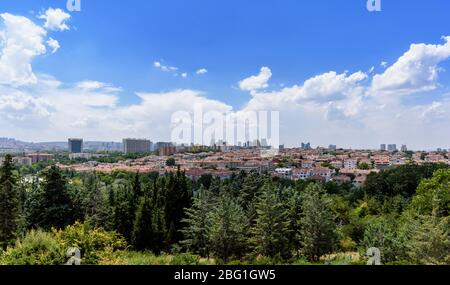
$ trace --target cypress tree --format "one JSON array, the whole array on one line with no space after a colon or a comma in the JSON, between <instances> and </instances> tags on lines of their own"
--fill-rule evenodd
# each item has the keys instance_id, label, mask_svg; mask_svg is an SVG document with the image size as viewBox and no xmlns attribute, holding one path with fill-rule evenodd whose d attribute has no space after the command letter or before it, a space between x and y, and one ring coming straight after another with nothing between
<instances>
[{"instance_id":1,"label":"cypress tree","mask_svg":"<svg viewBox=\"0 0 450 285\"><path fill-rule=\"evenodd\" d=\"M11 155L7 155L1 168L0 169L0 246L5 249L14 238L17 228L17 224L19 203L19 199L16 187L17 179L14 174L14 166Z\"/></svg>"},{"instance_id":2,"label":"cypress tree","mask_svg":"<svg viewBox=\"0 0 450 285\"><path fill-rule=\"evenodd\" d=\"M136 214L136 218L132 235L132 242L134 246L137 250L145 250L153 248L153 240L154 236L153 227L153 209L151 199L148 197L144 197L141 201Z\"/></svg>"},{"instance_id":3,"label":"cypress tree","mask_svg":"<svg viewBox=\"0 0 450 285\"><path fill-rule=\"evenodd\" d=\"M73 209L73 204L67 188L67 182L61 171L57 166L53 165L44 172L44 181L42 187L42 193L38 211L40 212L37 225L45 229L49 229L53 227L60 229L64 228L74 222Z\"/></svg>"}]
</instances>

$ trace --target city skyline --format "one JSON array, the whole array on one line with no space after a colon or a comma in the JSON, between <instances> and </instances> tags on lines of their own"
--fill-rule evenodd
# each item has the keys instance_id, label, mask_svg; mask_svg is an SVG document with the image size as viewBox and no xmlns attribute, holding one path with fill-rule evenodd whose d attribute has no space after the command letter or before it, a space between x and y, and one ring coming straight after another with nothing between
<instances>
[{"instance_id":1,"label":"city skyline","mask_svg":"<svg viewBox=\"0 0 450 285\"><path fill-rule=\"evenodd\" d=\"M280 143L290 147L298 146L303 141L311 141L315 145L327 146L331 143L343 148L364 149L378 149L381 144L408 145L409 149L432 150L450 147L450 134L444 131L450 122L450 78L446 70L450 65L450 21L446 15L450 4L444 0L430 3L383 3L382 13L368 13L365 1L315 1L309 4L285 0L274 6L253 1L243 4L236 1L213 7L205 1L187 4L180 1L132 1L127 5L111 1L82 1L82 11L67 12L65 1L19 1L4 0L0 12L0 135L26 141L65 141L67 137L82 137L94 141L119 141L128 137L143 137L158 141L170 141L171 114L180 111L192 112L192 105L201 104L205 110L240 115L245 111L280 111ZM190 5L191 14L176 13L176 17L171 17L173 4L179 7ZM389 25L394 18L399 24L394 27Z\"/></svg>"},{"instance_id":2,"label":"city skyline","mask_svg":"<svg viewBox=\"0 0 450 285\"><path fill-rule=\"evenodd\" d=\"M124 145L124 141L128 140L135 141L147 141L150 145L150 150L159 144L178 146L202 146L206 147L226 145L226 146L244 148L263 147L274 147L264 143L264 140L255 142L255 141L240 142L237 144L229 144L225 141L217 141L214 143L200 145L192 143L191 144L179 143L168 141L155 141L149 138L140 137L142 138L124 138L119 141L95 141L89 140L85 141L82 137L75 140L81 140L83 145L90 145L81 147L90 151L101 148L98 144L102 145L106 144L106 147L111 148L111 144L115 145L112 149L119 150L117 149L123 150ZM346 148L335 144L323 145L315 145L310 142L300 142L299 144L287 147L283 144L279 145L280 149L288 148L289 149L302 149L309 150L317 149L340 150L365 150L393 152L405 152L409 151L418 152L422 151L431 152L445 152L450 151L450 148L446 148L445 146L438 147L435 149L411 149L408 145L404 144L399 145L394 143L390 144L381 144L375 147L363 148ZM49 145L54 144L60 145L56 148L70 148L70 140L74 140L70 138L65 141L64 140L58 141L50 141L30 142L18 140L14 138L0 137L0 150L5 148L3 145L5 139L10 143L15 142L19 144ZM51 148L46 149L41 147L42 150L50 150Z\"/></svg>"}]
</instances>

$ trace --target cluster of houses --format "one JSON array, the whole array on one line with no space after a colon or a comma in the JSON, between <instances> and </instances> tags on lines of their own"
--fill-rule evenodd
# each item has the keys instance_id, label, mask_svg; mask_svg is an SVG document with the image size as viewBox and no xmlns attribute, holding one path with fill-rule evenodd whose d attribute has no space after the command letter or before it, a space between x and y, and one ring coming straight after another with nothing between
<instances>
[{"instance_id":1,"label":"cluster of houses","mask_svg":"<svg viewBox=\"0 0 450 285\"><path fill-rule=\"evenodd\" d=\"M123 161L116 163L99 163L94 161L72 165L60 165L64 168L70 168L76 171L86 171L109 172L119 170L144 173L157 172L161 175L170 172L175 172L180 168L191 179L196 180L206 174L226 179L242 171L249 172L268 173L275 177L279 177L294 180L313 180L323 182L335 181L337 184L352 183L357 186L363 186L369 174L379 172L389 167L393 167L411 163L419 164L428 163L449 163L448 155L442 152L433 152L429 153L419 152L408 153L404 152L371 151L363 150L335 150L331 151L326 149L283 149L272 156L264 156L259 149L240 149L222 152L184 153L179 153L168 156L150 156L138 159ZM166 163L169 158L173 158L176 162L175 166Z\"/></svg>"}]
</instances>

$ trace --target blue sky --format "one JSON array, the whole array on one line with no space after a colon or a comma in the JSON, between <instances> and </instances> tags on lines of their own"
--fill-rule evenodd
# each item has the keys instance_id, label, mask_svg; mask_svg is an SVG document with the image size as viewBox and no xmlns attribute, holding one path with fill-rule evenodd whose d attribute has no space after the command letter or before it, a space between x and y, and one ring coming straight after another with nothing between
<instances>
[{"instance_id":1,"label":"blue sky","mask_svg":"<svg viewBox=\"0 0 450 285\"><path fill-rule=\"evenodd\" d=\"M413 43L442 44L441 37L450 35L450 2L443 0L420 1L392 0L382 0L382 12L371 13L366 10L366 0L281 0L277 1L265 0L132 0L128 1L82 0L82 12L67 12L65 0L1 0L0 12L26 17L38 25L43 23L38 17L49 8L60 8L71 16L67 23L70 29L66 31L48 31L48 36L57 39L61 47L56 53L37 56L32 61L33 72L37 74L49 74L65 85L69 86L78 82L90 80L109 83L122 88L116 107L139 104L141 100L135 92L156 93L177 90L198 90L208 99L220 101L236 110L244 108L254 96L239 88L239 81L258 73L263 66L270 67L272 74L269 86L263 91L280 91L283 86L302 85L306 80L331 71L341 74L347 71L351 74L360 71L367 73L374 66L373 74L381 74L386 69L379 64L384 61L392 65L408 50ZM431 104L448 91L450 75L442 70L450 68L448 60L440 60L439 87L425 92L415 92L401 99L403 106ZM304 139L323 143L336 141L322 136L316 139L310 130ZM178 67L178 72L165 72L154 66L155 60L166 66ZM374 146L379 142L365 141L354 145ZM392 138L407 143L411 139L406 135ZM201 68L207 69L208 73L201 75L194 74ZM417 141L414 145L426 147L426 143ZM350 141L342 140L342 144L351 145ZM289 143L294 144L295 139L286 139ZM187 73L187 78L182 77L181 73Z\"/></svg>"},{"instance_id":2,"label":"blue sky","mask_svg":"<svg viewBox=\"0 0 450 285\"><path fill-rule=\"evenodd\" d=\"M82 0L82 12L72 12L71 25L74 29L58 37L62 47L56 55L35 60L34 69L56 75L60 81L71 82L94 78L100 81L111 82L127 90L127 96L120 97L122 103L136 102L134 91L152 91L156 92L178 88L191 88L207 91L210 98L217 98L238 108L248 100L248 95L232 88L240 80L258 71L261 66L270 66L274 74L273 83L291 85L328 70L345 71L355 71L376 65L382 60L392 62L414 42L435 42L443 35L448 34L450 3L444 0L421 1L383 0L381 13L368 13L365 0L311 0L307 1L289 0L274 1L266 0L149 0L114 1L108 0ZM37 13L49 7L65 9L66 0L2 0L1 10L30 16L30 11ZM173 65L190 74L203 67L208 68L208 75L200 78L191 76L188 80L160 72L152 67L153 62L162 59L169 65Z\"/></svg>"}]
</instances>

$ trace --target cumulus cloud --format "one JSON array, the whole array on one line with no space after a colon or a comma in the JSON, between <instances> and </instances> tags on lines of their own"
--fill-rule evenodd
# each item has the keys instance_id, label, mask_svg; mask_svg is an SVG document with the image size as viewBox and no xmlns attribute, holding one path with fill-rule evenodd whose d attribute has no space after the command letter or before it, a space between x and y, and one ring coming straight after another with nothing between
<instances>
[{"instance_id":1,"label":"cumulus cloud","mask_svg":"<svg viewBox=\"0 0 450 285\"><path fill-rule=\"evenodd\" d=\"M450 57L450 36L443 38L445 43L440 45L428 44L412 44L409 50L404 54L391 66L386 69L384 73L375 75L372 84L372 91L374 95L380 94L387 95L401 95L433 90L437 88L437 83L439 72L438 64Z\"/></svg>"},{"instance_id":2,"label":"cumulus cloud","mask_svg":"<svg viewBox=\"0 0 450 285\"><path fill-rule=\"evenodd\" d=\"M272 73L270 68L266 67L262 67L259 74L245 79L239 82L239 86L241 90L248 91L255 91L260 89L264 89L268 87L268 82L272 76Z\"/></svg>"},{"instance_id":3,"label":"cumulus cloud","mask_svg":"<svg viewBox=\"0 0 450 285\"><path fill-rule=\"evenodd\" d=\"M49 8L49 9L39 16L39 18L45 20L44 27L46 29L52 31L60 31L69 30L69 27L66 22L71 18L70 14L67 13L60 9Z\"/></svg>"},{"instance_id":4,"label":"cumulus cloud","mask_svg":"<svg viewBox=\"0 0 450 285\"><path fill-rule=\"evenodd\" d=\"M48 42L47 40L47 44L51 49L52 47L52 54L56 53L60 47L60 45L58 41L52 38L49 38Z\"/></svg>"},{"instance_id":5,"label":"cumulus cloud","mask_svg":"<svg viewBox=\"0 0 450 285\"><path fill-rule=\"evenodd\" d=\"M208 71L208 70L204 68L197 70L196 73L198 75L203 75L209 72Z\"/></svg>"},{"instance_id":6,"label":"cumulus cloud","mask_svg":"<svg viewBox=\"0 0 450 285\"><path fill-rule=\"evenodd\" d=\"M0 29L0 45L1 49L0 54L0 84L8 84L17 86L36 83L36 77L33 72L31 62L35 57L46 53L46 48L44 42L46 35L46 31L25 17L17 16L7 13L0 14L4 29Z\"/></svg>"},{"instance_id":7,"label":"cumulus cloud","mask_svg":"<svg viewBox=\"0 0 450 285\"><path fill-rule=\"evenodd\" d=\"M165 72L175 72L179 70L179 68L177 67L164 65L159 61L155 61L153 65L154 67L159 69Z\"/></svg>"},{"instance_id":8,"label":"cumulus cloud","mask_svg":"<svg viewBox=\"0 0 450 285\"><path fill-rule=\"evenodd\" d=\"M408 143L410 148L433 147L450 139L450 135L442 131L447 128L450 121L450 99L448 95L439 96L439 78L440 64L450 57L450 37L445 37L443 44L414 44L393 64L378 74L360 71L350 72L327 71L290 86L282 86L277 89L267 90L272 74L270 67L262 67L259 74L244 79L239 82L240 89L248 92L253 96L242 108L236 109L218 100L209 99L207 94L200 91L184 89L161 93L141 92L136 94L139 100L132 104L121 104L120 100L123 89L112 84L93 80L85 80L74 84L62 83L50 75L34 74L32 68L32 59L46 53L46 43L52 50L57 51L56 40L47 39L47 31L26 18L9 14L0 14L4 26L0 31L0 128L5 135L31 141L61 140L66 137L83 137L94 140L119 140L124 137L146 137L156 140L170 140L171 114L181 111L192 113L195 105L200 105L205 112L214 110L220 113L231 113L237 116L252 110L280 111L281 127L280 131L282 143L289 145L298 145L302 140L311 141L316 145L336 144L343 147L375 147L381 143ZM183 75L176 67L166 65L161 61L155 61L152 66L165 72ZM402 99L410 95L420 97L422 103L404 103ZM431 94L429 90L433 90L433 98L426 99ZM198 69L197 74L206 74Z\"/></svg>"},{"instance_id":9,"label":"cumulus cloud","mask_svg":"<svg viewBox=\"0 0 450 285\"><path fill-rule=\"evenodd\" d=\"M89 91L101 91L107 93L118 93L123 91L122 87L117 87L111 84L97 81L93 81L87 80L86 81L78 82L76 85L76 87L82 90Z\"/></svg>"}]
</instances>

